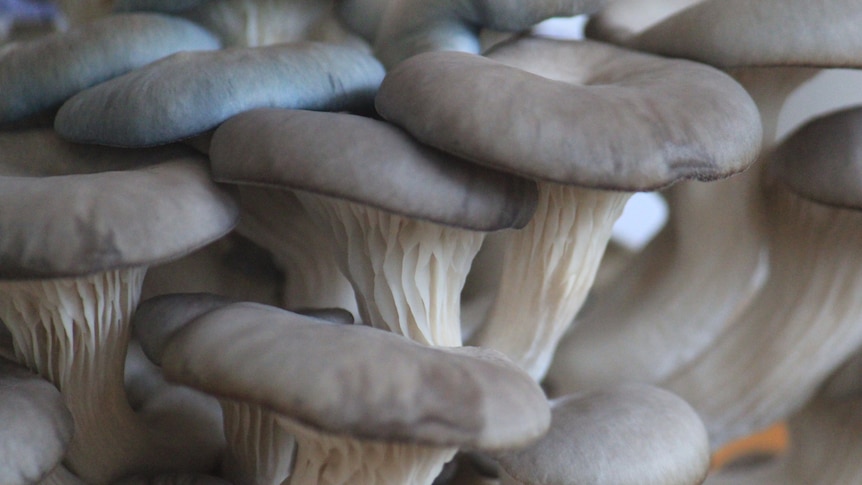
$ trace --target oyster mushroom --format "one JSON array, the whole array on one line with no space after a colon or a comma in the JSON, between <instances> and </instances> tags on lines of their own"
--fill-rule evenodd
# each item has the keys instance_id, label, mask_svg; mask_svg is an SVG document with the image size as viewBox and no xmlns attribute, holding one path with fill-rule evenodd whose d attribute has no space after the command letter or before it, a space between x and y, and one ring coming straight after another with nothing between
<instances>
[{"instance_id":1,"label":"oyster mushroom","mask_svg":"<svg viewBox=\"0 0 862 485\"><path fill-rule=\"evenodd\" d=\"M375 102L381 116L399 125L422 142L481 164L539 179L540 205L529 225L511 234L498 297L486 322L471 342L501 350L539 380L544 376L558 342L586 297L614 223L630 193L660 188L687 177L705 180L725 177L747 168L759 149L760 126L755 105L741 87L723 73L703 65L640 54L598 43L525 38L492 49L485 58L469 54L445 52L422 54L402 63L385 77ZM491 91L481 87L492 81L498 87ZM521 93L514 100L508 93Z\"/></svg>"},{"instance_id":2,"label":"oyster mushroom","mask_svg":"<svg viewBox=\"0 0 862 485\"><path fill-rule=\"evenodd\" d=\"M254 48L239 48L208 52L187 52L174 55L79 93L66 101L57 113L54 126L61 136L72 141L118 146L145 146L163 144L194 136L210 130L237 113L259 107L284 107L323 110L366 110L383 76L383 67L370 55L349 47L310 42L301 42Z\"/></svg>"},{"instance_id":3,"label":"oyster mushroom","mask_svg":"<svg viewBox=\"0 0 862 485\"><path fill-rule=\"evenodd\" d=\"M0 89L5 94L0 100L0 122L14 121L58 105L80 91L177 52L187 50L212 50L220 48L221 44L214 36L199 26L187 21L162 15L138 13L112 16L28 41L15 43L0 50Z\"/></svg>"},{"instance_id":4,"label":"oyster mushroom","mask_svg":"<svg viewBox=\"0 0 862 485\"><path fill-rule=\"evenodd\" d=\"M459 446L483 449L497 449L526 445L546 432L550 416L544 395L534 381L498 353L484 348L429 348L392 333L358 325L336 325L260 304L236 303L204 314L177 331L165 346L161 361L167 377L227 399L255 402L275 412L278 425L297 438L297 452L290 480L291 485L365 483L430 484ZM213 352L221 356L213 362Z\"/></svg>"},{"instance_id":5,"label":"oyster mushroom","mask_svg":"<svg viewBox=\"0 0 862 485\"><path fill-rule=\"evenodd\" d=\"M329 231L343 271L355 288L362 323L384 328L429 345L460 346L460 294L470 264L482 240L483 232L521 225L532 212L535 195L533 183L520 178L484 169L419 145L401 130L384 122L352 115L275 109L250 111L233 118L216 130L211 150L214 175L218 181L243 184L293 187L312 218ZM325 143L306 143L310 138L326 136Z\"/></svg>"},{"instance_id":6,"label":"oyster mushroom","mask_svg":"<svg viewBox=\"0 0 862 485\"><path fill-rule=\"evenodd\" d=\"M770 272L762 290L705 353L661 384L686 399L703 417L715 446L769 425L797 411L813 394L820 382L862 344L862 332L856 323L861 310L854 295L862 282L860 271L854 267L856 244L862 224L859 213L861 189L857 186L862 140L862 109L857 108L834 113L810 122L793 134L769 155L770 178L766 188L767 240L769 244Z\"/></svg>"},{"instance_id":7,"label":"oyster mushroom","mask_svg":"<svg viewBox=\"0 0 862 485\"><path fill-rule=\"evenodd\" d=\"M478 54L481 50L479 31L483 28L513 32L524 31L544 20L554 17L568 17L595 12L603 4L604 0L539 0L528 2L473 0L469 1L447 0L392 0L386 6L375 35L375 54L390 69L411 56L429 51L457 51Z\"/></svg>"},{"instance_id":8,"label":"oyster mushroom","mask_svg":"<svg viewBox=\"0 0 862 485\"><path fill-rule=\"evenodd\" d=\"M137 304L140 286L148 265L176 258L226 234L235 224L238 215L234 201L211 181L203 160L189 150L175 147L129 152L116 149L76 146L60 141L51 131L8 134L1 139L0 208L0 318L12 334L16 359L58 387L75 420L75 434L64 463L87 483L104 483L134 471L211 466L214 455L203 443L192 444L144 422L130 409L123 386L123 366L129 338L128 318ZM199 446L203 449L192 454L187 446Z\"/></svg>"},{"instance_id":9,"label":"oyster mushroom","mask_svg":"<svg viewBox=\"0 0 862 485\"><path fill-rule=\"evenodd\" d=\"M659 388L642 384L627 384L560 397L551 402L552 419L550 431L537 442L527 447L496 455L501 469L501 485L564 485L612 483L616 485L694 485L703 482L709 468L709 444L705 427L695 411L678 396Z\"/></svg>"}]
</instances>

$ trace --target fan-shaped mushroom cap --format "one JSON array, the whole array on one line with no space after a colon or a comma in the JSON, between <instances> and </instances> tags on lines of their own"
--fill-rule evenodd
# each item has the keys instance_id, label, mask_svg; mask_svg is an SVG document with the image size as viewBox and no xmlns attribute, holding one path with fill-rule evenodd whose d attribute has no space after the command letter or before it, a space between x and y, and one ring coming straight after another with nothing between
<instances>
[{"instance_id":1,"label":"fan-shaped mushroom cap","mask_svg":"<svg viewBox=\"0 0 862 485\"><path fill-rule=\"evenodd\" d=\"M425 53L405 61L385 77L375 102L381 116L399 125L421 141L442 150L485 164L542 180L600 188L632 191L656 189L688 177L706 180L724 177L745 169L759 152L761 133L758 112L751 98L729 76L705 65L637 53L594 42L576 42L527 38L495 48L484 57L452 52Z\"/></svg>"},{"instance_id":2,"label":"fan-shaped mushroom cap","mask_svg":"<svg viewBox=\"0 0 862 485\"><path fill-rule=\"evenodd\" d=\"M58 390L50 383L22 367L0 357L0 443L0 483L7 485L22 485L36 483L47 475L63 458L73 433L73 420Z\"/></svg>"},{"instance_id":3,"label":"fan-shaped mushroom cap","mask_svg":"<svg viewBox=\"0 0 862 485\"><path fill-rule=\"evenodd\" d=\"M156 296L140 303L136 309L131 321L134 336L139 342L144 353L155 365L161 365L161 357L167 344L176 332L183 328L188 322L206 313L235 302L232 299L218 295L207 293L182 293Z\"/></svg>"},{"instance_id":4,"label":"fan-shaped mushroom cap","mask_svg":"<svg viewBox=\"0 0 862 485\"><path fill-rule=\"evenodd\" d=\"M375 45L375 53L389 69L413 55L431 51L458 51L476 54L480 52L479 30L485 28L514 32L523 31L536 24L551 17L567 17L594 12L603 4L603 0L537 0L532 2L473 0L469 1L453 0L393 0L388 4L378 29Z\"/></svg>"},{"instance_id":5,"label":"fan-shaped mushroom cap","mask_svg":"<svg viewBox=\"0 0 862 485\"><path fill-rule=\"evenodd\" d=\"M448 225L479 230L490 230L521 226L527 222L535 206L535 185L528 180L478 167L418 144L397 127L372 119L353 115L292 110L262 109L241 114L224 123L214 134L210 152L215 179L226 182L288 187L349 200L406 216ZM308 143L308 139L322 139L320 143Z\"/></svg>"},{"instance_id":6,"label":"fan-shaped mushroom cap","mask_svg":"<svg viewBox=\"0 0 862 485\"><path fill-rule=\"evenodd\" d=\"M498 455L500 466L512 477L503 484L540 485L557 485L599 483L650 485L689 485L701 483L709 467L709 446L705 427L693 409L679 397L663 389L641 384L629 384L612 388L571 395L552 401L552 421L549 433L531 446Z\"/></svg>"},{"instance_id":7,"label":"fan-shaped mushroom cap","mask_svg":"<svg viewBox=\"0 0 862 485\"><path fill-rule=\"evenodd\" d=\"M818 203L862 210L862 167L859 162L862 158L862 143L845 142L836 144L836 140L848 141L862 138L862 108L843 110L832 114L820 117L806 124L778 147L774 156L776 162L771 173L788 187L801 196Z\"/></svg>"},{"instance_id":8,"label":"fan-shaped mushroom cap","mask_svg":"<svg viewBox=\"0 0 862 485\"><path fill-rule=\"evenodd\" d=\"M463 446L495 449L526 444L546 432L550 416L543 392L529 377L495 351L473 348L439 349L426 347L394 334L364 326L331 324L260 304L238 303L205 314L177 332L166 347L162 360L166 377L218 396L257 403L322 432L375 440L400 441L446 446Z\"/></svg>"},{"instance_id":9,"label":"fan-shaped mushroom cap","mask_svg":"<svg viewBox=\"0 0 862 485\"><path fill-rule=\"evenodd\" d=\"M238 213L234 200L211 181L202 157L191 152L170 147L156 151L126 151L96 147L80 147L58 141L49 132L27 135L29 142L3 152L4 160L0 160L0 234L0 279L14 279L86 275L105 270L157 263L179 257L224 235L236 224ZM27 160L25 168L17 155L38 151L34 144L45 139L37 160ZM94 167L112 166L127 169L85 174ZM38 160L49 160L48 166L40 164ZM91 155L94 160L89 166L87 157Z\"/></svg>"},{"instance_id":10,"label":"fan-shaped mushroom cap","mask_svg":"<svg viewBox=\"0 0 862 485\"><path fill-rule=\"evenodd\" d=\"M862 21L862 11L854 0L840 0L822 4L799 0L779 0L751 2L744 0L707 0L682 10L645 30L622 41L629 47L668 56L688 58L719 66L727 67L777 65L828 66L859 66L862 47L862 33L857 27Z\"/></svg>"},{"instance_id":11,"label":"fan-shaped mushroom cap","mask_svg":"<svg viewBox=\"0 0 862 485\"><path fill-rule=\"evenodd\" d=\"M263 47L177 54L80 93L68 100L57 113L55 128L64 138L80 142L122 146L144 146L162 144L193 136L213 128L235 114L258 107L278 107L320 110L363 110L369 106L383 75L383 68L373 57L354 48L318 43L303 42Z\"/></svg>"},{"instance_id":12,"label":"fan-shaped mushroom cap","mask_svg":"<svg viewBox=\"0 0 862 485\"><path fill-rule=\"evenodd\" d=\"M211 34L199 26L186 20L155 14L139 14L115 15L26 42L11 44L0 51L0 89L3 93L0 103L0 122L13 121L59 104L80 91L177 52L189 50L211 50L220 48L220 42Z\"/></svg>"}]
</instances>

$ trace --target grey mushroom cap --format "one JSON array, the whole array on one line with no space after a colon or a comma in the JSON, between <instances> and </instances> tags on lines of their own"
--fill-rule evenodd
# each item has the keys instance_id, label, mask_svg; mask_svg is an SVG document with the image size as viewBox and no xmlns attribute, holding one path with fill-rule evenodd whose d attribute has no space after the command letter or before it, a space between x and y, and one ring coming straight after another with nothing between
<instances>
[{"instance_id":1,"label":"grey mushroom cap","mask_svg":"<svg viewBox=\"0 0 862 485\"><path fill-rule=\"evenodd\" d=\"M156 365L161 365L161 359L167 344L176 332L183 328L189 322L206 313L235 302L235 300L224 296L208 293L177 293L156 296L140 303L136 309L131 321L133 335L139 343L145 355Z\"/></svg>"},{"instance_id":2,"label":"grey mushroom cap","mask_svg":"<svg viewBox=\"0 0 862 485\"><path fill-rule=\"evenodd\" d=\"M482 28L514 32L523 31L540 22L552 17L568 17L596 12L605 0L535 0L528 2L508 0L392 0L386 7L378 29L375 44L375 53L387 67L391 68L411 56L425 52L438 51L457 51L478 54L481 49L479 33Z\"/></svg>"},{"instance_id":3,"label":"grey mushroom cap","mask_svg":"<svg viewBox=\"0 0 862 485\"><path fill-rule=\"evenodd\" d=\"M637 191L658 189L681 179L712 180L742 171L754 161L760 149L761 126L757 107L743 88L727 75L706 65L642 54L591 41L579 42L532 38L525 38L499 46L486 54L489 58L454 52L427 53L408 59L386 76L375 101L380 115L405 129L422 142L479 163L542 180L603 189Z\"/></svg>"},{"instance_id":4,"label":"grey mushroom cap","mask_svg":"<svg viewBox=\"0 0 862 485\"><path fill-rule=\"evenodd\" d=\"M707 0L686 8L624 41L628 47L668 56L688 58L723 67L762 66L803 66L848 67L861 65L862 33L858 27L862 22L862 10L856 0L838 0L822 3L799 0L772 0L751 2L746 0Z\"/></svg>"},{"instance_id":5,"label":"grey mushroom cap","mask_svg":"<svg viewBox=\"0 0 862 485\"><path fill-rule=\"evenodd\" d=\"M238 218L238 209L232 197L212 182L204 158L191 151L165 147L160 160L157 151L127 151L122 159L111 161L95 155L95 165L99 168L116 163L114 170L89 172L86 160L79 159L81 166L72 173L64 171L75 164L57 161L52 168L32 161L32 167L5 163L6 155L0 161L0 265L0 279L30 279L81 276L106 270L159 263L180 257L224 235L234 227ZM87 150L62 150L67 144L59 141L47 146L60 161L65 155L71 158L105 149L115 156L123 151L98 147ZM136 161L144 164L139 167L132 167ZM43 153L42 157L49 158L51 153ZM18 159L12 152L9 159ZM115 168L125 164L123 171Z\"/></svg>"},{"instance_id":6,"label":"grey mushroom cap","mask_svg":"<svg viewBox=\"0 0 862 485\"><path fill-rule=\"evenodd\" d=\"M552 425L547 435L529 447L497 455L499 464L518 483L532 485L567 485L591 483L604 483L642 485L688 485L702 482L709 468L709 448L706 429L695 411L681 398L663 389L643 384L624 384L616 387L571 395L552 401Z\"/></svg>"},{"instance_id":7,"label":"grey mushroom cap","mask_svg":"<svg viewBox=\"0 0 862 485\"><path fill-rule=\"evenodd\" d=\"M360 325L332 324L260 304L240 303L212 311L188 324L169 342L162 360L166 378L224 398L256 403L321 432L365 439L433 445L496 448L524 445L545 433L551 417L544 394L532 379L495 351L475 348L438 349L421 345L395 334Z\"/></svg>"},{"instance_id":8,"label":"grey mushroom cap","mask_svg":"<svg viewBox=\"0 0 862 485\"><path fill-rule=\"evenodd\" d=\"M487 169L421 145L396 126L377 120L354 115L293 110L262 109L240 114L216 129L210 152L215 180L226 182L287 187L352 201L410 217L474 230L493 230L522 226L528 222L536 206L537 192L534 182L512 175Z\"/></svg>"},{"instance_id":9,"label":"grey mushroom cap","mask_svg":"<svg viewBox=\"0 0 862 485\"><path fill-rule=\"evenodd\" d=\"M220 48L219 40L203 28L188 21L163 15L138 13L140 14L118 14L29 41L9 45L0 50L0 91L4 92L0 100L0 122L10 122L58 105L80 91L177 52L189 50L211 50Z\"/></svg>"},{"instance_id":10,"label":"grey mushroom cap","mask_svg":"<svg viewBox=\"0 0 862 485\"><path fill-rule=\"evenodd\" d=\"M73 434L74 426L72 417L56 387L24 368L0 357L0 443L0 483L7 485L28 485L37 482L51 471L62 459Z\"/></svg>"},{"instance_id":11,"label":"grey mushroom cap","mask_svg":"<svg viewBox=\"0 0 862 485\"><path fill-rule=\"evenodd\" d=\"M148 146L168 143L197 135L213 128L232 116L244 111L261 107L276 107L340 111L361 111L369 108L384 73L383 68L371 55L351 47L310 42L300 42L253 48L234 48L211 52L189 52L177 54L79 93L62 105L55 118L55 128L61 136L72 141L117 146Z\"/></svg>"},{"instance_id":12,"label":"grey mushroom cap","mask_svg":"<svg viewBox=\"0 0 862 485\"><path fill-rule=\"evenodd\" d=\"M852 140L862 138L862 106L844 110L821 117L808 123L791 135L777 150L770 167L771 173L798 195L818 203L853 209L862 209L862 166L859 162L862 158L862 143L836 143L835 140Z\"/></svg>"}]
</instances>

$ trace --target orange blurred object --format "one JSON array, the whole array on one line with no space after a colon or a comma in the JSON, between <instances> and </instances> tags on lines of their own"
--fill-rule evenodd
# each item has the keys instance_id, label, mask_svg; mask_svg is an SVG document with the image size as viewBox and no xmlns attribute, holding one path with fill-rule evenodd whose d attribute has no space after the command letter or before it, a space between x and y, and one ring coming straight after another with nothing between
<instances>
[{"instance_id":1,"label":"orange blurred object","mask_svg":"<svg viewBox=\"0 0 862 485\"><path fill-rule=\"evenodd\" d=\"M789 434L785 423L778 423L762 431L752 435L730 443L713 454L711 466L713 470L720 468L726 464L730 463L737 459L747 455L758 454L779 454L787 448L789 441Z\"/></svg>"}]
</instances>

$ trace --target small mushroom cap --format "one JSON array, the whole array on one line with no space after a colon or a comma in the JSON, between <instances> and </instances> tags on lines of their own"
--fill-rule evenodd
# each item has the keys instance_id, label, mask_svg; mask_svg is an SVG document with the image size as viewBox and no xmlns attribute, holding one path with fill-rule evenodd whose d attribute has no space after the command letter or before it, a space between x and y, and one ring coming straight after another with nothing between
<instances>
[{"instance_id":1,"label":"small mushroom cap","mask_svg":"<svg viewBox=\"0 0 862 485\"><path fill-rule=\"evenodd\" d=\"M687 58L723 67L800 65L829 67L858 66L862 63L862 32L858 27L862 22L862 10L856 0L835 0L823 3L800 0L706 0L685 9L625 41L628 47L668 56Z\"/></svg>"},{"instance_id":2,"label":"small mushroom cap","mask_svg":"<svg viewBox=\"0 0 862 485\"><path fill-rule=\"evenodd\" d=\"M58 390L49 382L38 377L24 368L0 357L0 425L0 483L7 485L22 485L36 483L58 464L65 454L74 429L73 419Z\"/></svg>"},{"instance_id":3,"label":"small mushroom cap","mask_svg":"<svg viewBox=\"0 0 862 485\"><path fill-rule=\"evenodd\" d=\"M107 149L114 155L121 155L121 150L92 147L64 150L69 144L54 140L38 158L24 161L33 163L32 167L24 166L15 153L32 151L33 147L24 147L0 158L0 254L0 279L26 279L80 276L106 270L158 263L177 258L224 235L234 227L238 218L238 209L232 198L211 181L204 159L192 151L166 147L158 164L159 154L153 151L128 151L117 161L98 152ZM86 153L93 153L98 169L115 163L113 171L88 173ZM64 170L77 165L69 160L81 162L76 174ZM44 134L31 140L51 139L52 135ZM45 165L36 163L41 159L56 161ZM129 168L137 162L145 163L141 167Z\"/></svg>"},{"instance_id":4,"label":"small mushroom cap","mask_svg":"<svg viewBox=\"0 0 862 485\"><path fill-rule=\"evenodd\" d=\"M154 61L180 51L218 49L221 43L211 34L199 26L185 20L162 15L141 13L115 15L36 39L7 46L0 51L0 91L4 92L0 100L0 122L13 121L59 104L80 91Z\"/></svg>"},{"instance_id":5,"label":"small mushroom cap","mask_svg":"<svg viewBox=\"0 0 862 485\"><path fill-rule=\"evenodd\" d=\"M377 31L375 53L387 67L391 68L411 56L430 51L457 51L478 54L481 48L479 33L482 28L514 32L523 31L544 20L554 17L567 17L596 12L605 0L532 0L528 2L508 0L392 0L387 5Z\"/></svg>"},{"instance_id":6,"label":"small mushroom cap","mask_svg":"<svg viewBox=\"0 0 862 485\"><path fill-rule=\"evenodd\" d=\"M363 110L370 106L384 73L382 66L371 55L351 47L309 42L301 42L254 48L236 48L210 52L189 52L177 54L81 92L69 99L58 111L54 127L62 137L73 141L118 146L148 146L168 143L203 133L238 113L260 107L277 107L319 110Z\"/></svg>"},{"instance_id":7,"label":"small mushroom cap","mask_svg":"<svg viewBox=\"0 0 862 485\"><path fill-rule=\"evenodd\" d=\"M206 313L235 302L230 298L209 293L179 293L173 294L160 295L141 302L136 309L131 321L134 336L139 343L145 355L156 365L161 365L161 359L167 344L177 331L196 318Z\"/></svg>"},{"instance_id":8,"label":"small mushroom cap","mask_svg":"<svg viewBox=\"0 0 862 485\"><path fill-rule=\"evenodd\" d=\"M706 429L697 414L684 400L667 391L643 384L627 384L612 388L571 395L552 401L552 421L550 431L530 447L498 455L500 466L519 483L530 485L561 485L595 483L646 485L683 485L701 483L708 470L710 457Z\"/></svg>"},{"instance_id":9,"label":"small mushroom cap","mask_svg":"<svg viewBox=\"0 0 862 485\"><path fill-rule=\"evenodd\" d=\"M542 180L606 189L634 191L659 189L681 179L709 180L728 176L746 169L759 153L762 132L757 107L743 88L727 75L709 66L633 52L594 42L576 42L547 39L526 38L494 48L486 58L463 53L443 52L421 54L404 62L386 76L375 101L381 116L399 125L421 141L442 150L491 166Z\"/></svg>"},{"instance_id":10,"label":"small mushroom cap","mask_svg":"<svg viewBox=\"0 0 862 485\"><path fill-rule=\"evenodd\" d=\"M426 347L395 334L360 325L331 324L272 307L250 303L236 303L208 313L188 324L169 342L161 362L167 378L224 398L256 403L320 431L337 435L346 434L362 439L412 442L430 445L496 448L524 445L546 432L550 417L546 398L536 383L496 351L474 348L441 349Z\"/></svg>"},{"instance_id":11,"label":"small mushroom cap","mask_svg":"<svg viewBox=\"0 0 862 485\"><path fill-rule=\"evenodd\" d=\"M537 202L537 191L534 182L512 175L483 168L419 144L400 129L388 123L355 115L291 110L262 109L241 114L229 120L217 129L212 141L210 152L215 180L226 182L287 187L349 200L406 216L454 226L480 230L491 230L523 226L529 221Z\"/></svg>"},{"instance_id":12,"label":"small mushroom cap","mask_svg":"<svg viewBox=\"0 0 862 485\"><path fill-rule=\"evenodd\" d=\"M771 172L783 183L801 196L819 203L854 209L862 209L862 107L855 107L820 117L806 124L788 137L771 156Z\"/></svg>"}]
</instances>

